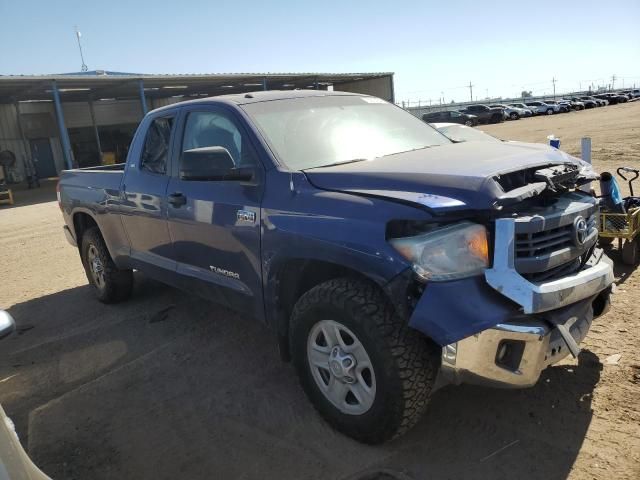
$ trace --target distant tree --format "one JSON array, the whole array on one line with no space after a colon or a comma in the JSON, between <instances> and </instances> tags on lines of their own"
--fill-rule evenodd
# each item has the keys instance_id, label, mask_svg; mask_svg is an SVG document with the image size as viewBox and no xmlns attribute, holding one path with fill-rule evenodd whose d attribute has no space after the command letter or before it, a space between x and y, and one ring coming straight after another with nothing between
<instances>
[{"instance_id":1,"label":"distant tree","mask_svg":"<svg viewBox=\"0 0 640 480\"><path fill-rule=\"evenodd\" d=\"M532 91L522 91L521 93L521 97L524 98L532 97Z\"/></svg>"}]
</instances>

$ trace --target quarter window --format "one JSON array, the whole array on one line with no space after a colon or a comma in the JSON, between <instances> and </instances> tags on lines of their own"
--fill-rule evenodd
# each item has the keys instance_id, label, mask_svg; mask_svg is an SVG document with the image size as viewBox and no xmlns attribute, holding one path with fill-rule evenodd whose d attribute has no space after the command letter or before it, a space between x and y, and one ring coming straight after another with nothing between
<instances>
[{"instance_id":1,"label":"quarter window","mask_svg":"<svg viewBox=\"0 0 640 480\"><path fill-rule=\"evenodd\" d=\"M163 117L154 119L148 129L142 154L140 168L144 171L159 174L165 174L167 169L167 163L172 129L174 121L173 117Z\"/></svg>"}]
</instances>

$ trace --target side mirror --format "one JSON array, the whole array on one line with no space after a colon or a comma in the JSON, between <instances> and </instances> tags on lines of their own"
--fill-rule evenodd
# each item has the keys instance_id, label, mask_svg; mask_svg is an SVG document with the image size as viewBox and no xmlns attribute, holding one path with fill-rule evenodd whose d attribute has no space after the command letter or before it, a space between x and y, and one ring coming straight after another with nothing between
<instances>
[{"instance_id":1,"label":"side mirror","mask_svg":"<svg viewBox=\"0 0 640 480\"><path fill-rule=\"evenodd\" d=\"M255 170L251 167L246 167L236 168L233 158L227 149L221 146L213 146L209 147L204 147L187 150L182 153L180 172L180 177L182 180L195 181L221 181L225 180L242 181L251 181L254 177Z\"/></svg>"},{"instance_id":2,"label":"side mirror","mask_svg":"<svg viewBox=\"0 0 640 480\"><path fill-rule=\"evenodd\" d=\"M3 310L0 310L0 339L1 339L11 334L15 329L15 322L11 315L7 312Z\"/></svg>"}]
</instances>

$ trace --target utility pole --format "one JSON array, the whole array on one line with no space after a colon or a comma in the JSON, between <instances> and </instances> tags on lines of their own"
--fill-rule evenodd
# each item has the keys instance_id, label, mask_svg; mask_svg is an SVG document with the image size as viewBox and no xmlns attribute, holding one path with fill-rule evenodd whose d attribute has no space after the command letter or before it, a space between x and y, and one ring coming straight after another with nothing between
<instances>
[{"instance_id":1,"label":"utility pole","mask_svg":"<svg viewBox=\"0 0 640 480\"><path fill-rule=\"evenodd\" d=\"M554 76L552 79L553 89L553 95L555 101L556 95L556 81L557 81Z\"/></svg>"},{"instance_id":2,"label":"utility pole","mask_svg":"<svg viewBox=\"0 0 640 480\"><path fill-rule=\"evenodd\" d=\"M473 90L472 90L474 85L472 85L471 81L470 81L468 86L470 90L470 101L473 102Z\"/></svg>"},{"instance_id":3,"label":"utility pole","mask_svg":"<svg viewBox=\"0 0 640 480\"><path fill-rule=\"evenodd\" d=\"M83 72L87 72L88 68L84 60L82 48L81 43L81 32L79 31L77 26L74 26L78 45L82 64L81 67L81 71Z\"/></svg>"},{"instance_id":4,"label":"utility pole","mask_svg":"<svg viewBox=\"0 0 640 480\"><path fill-rule=\"evenodd\" d=\"M614 88L616 78L617 78L615 74L613 76L612 74L611 81L611 90L615 89Z\"/></svg>"}]
</instances>

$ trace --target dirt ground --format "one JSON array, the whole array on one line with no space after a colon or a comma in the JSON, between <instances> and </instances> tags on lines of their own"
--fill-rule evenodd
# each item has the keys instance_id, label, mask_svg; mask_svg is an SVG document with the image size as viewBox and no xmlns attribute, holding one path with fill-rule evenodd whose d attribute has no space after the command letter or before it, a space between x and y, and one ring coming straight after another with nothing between
<instances>
[{"instance_id":1,"label":"dirt ground","mask_svg":"<svg viewBox=\"0 0 640 480\"><path fill-rule=\"evenodd\" d=\"M303 395L290 365L281 363L272 335L264 327L199 299L137 275L134 298L123 304L107 307L93 299L75 250L64 241L59 210L50 184L36 196L17 191L18 207L0 207L0 308L8 309L18 322L19 333L0 342L0 402L16 424L19 435L35 462L54 479L317 479L394 478L427 479L640 479L640 272L617 265L618 286L612 311L597 321L587 337L581 355L545 371L538 385L530 389L508 391L466 386L445 388L436 394L424 419L407 435L382 447L363 446L334 432L318 416ZM594 110L522 120L482 128L501 138L542 142L552 133L562 139L562 148L577 155L580 136L592 136L594 164L600 170L631 164L640 167L640 102ZM372 475L383 470L387 477ZM616 249L609 253L618 260Z\"/></svg>"}]
</instances>

